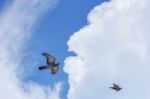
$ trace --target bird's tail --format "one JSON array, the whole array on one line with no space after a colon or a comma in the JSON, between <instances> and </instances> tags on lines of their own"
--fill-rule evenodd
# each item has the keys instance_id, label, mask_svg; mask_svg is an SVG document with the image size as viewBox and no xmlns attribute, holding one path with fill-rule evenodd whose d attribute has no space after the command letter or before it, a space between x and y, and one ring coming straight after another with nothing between
<instances>
[{"instance_id":1,"label":"bird's tail","mask_svg":"<svg viewBox=\"0 0 150 99\"><path fill-rule=\"evenodd\" d=\"M37 68L40 70L41 70L45 69L42 67Z\"/></svg>"},{"instance_id":2,"label":"bird's tail","mask_svg":"<svg viewBox=\"0 0 150 99\"><path fill-rule=\"evenodd\" d=\"M41 70L50 68L50 66L48 65L44 65L46 66L41 66L37 69Z\"/></svg>"},{"instance_id":3,"label":"bird's tail","mask_svg":"<svg viewBox=\"0 0 150 99\"><path fill-rule=\"evenodd\" d=\"M114 87L110 87L108 88L115 89Z\"/></svg>"}]
</instances>

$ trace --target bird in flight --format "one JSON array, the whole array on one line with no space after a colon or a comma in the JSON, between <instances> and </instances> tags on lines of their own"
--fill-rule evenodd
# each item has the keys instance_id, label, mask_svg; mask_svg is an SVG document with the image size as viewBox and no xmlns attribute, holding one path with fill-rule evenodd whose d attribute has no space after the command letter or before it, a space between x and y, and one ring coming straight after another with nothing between
<instances>
[{"instance_id":1,"label":"bird in flight","mask_svg":"<svg viewBox=\"0 0 150 99\"><path fill-rule=\"evenodd\" d=\"M113 87L108 87L115 90L116 91L120 91L122 88L118 85L113 83Z\"/></svg>"},{"instance_id":2,"label":"bird in flight","mask_svg":"<svg viewBox=\"0 0 150 99\"><path fill-rule=\"evenodd\" d=\"M42 54L47 60L47 65L43 66L41 66L40 65L39 70L47 69L50 69L51 70L51 74L56 74L59 69L59 62L56 63L56 58L50 55L46 52L42 53Z\"/></svg>"}]
</instances>

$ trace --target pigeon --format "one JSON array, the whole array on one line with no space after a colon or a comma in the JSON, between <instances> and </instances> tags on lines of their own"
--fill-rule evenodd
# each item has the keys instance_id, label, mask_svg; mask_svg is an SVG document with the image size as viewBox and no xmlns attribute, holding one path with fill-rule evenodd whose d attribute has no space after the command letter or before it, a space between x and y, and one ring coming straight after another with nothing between
<instances>
[{"instance_id":1,"label":"pigeon","mask_svg":"<svg viewBox=\"0 0 150 99\"><path fill-rule=\"evenodd\" d=\"M51 74L56 74L59 69L59 62L56 62L56 58L50 55L46 52L42 53L42 56L43 54L43 57L44 55L47 60L47 65L43 66L41 66L37 69L41 70L46 69L50 69L51 70Z\"/></svg>"},{"instance_id":2,"label":"pigeon","mask_svg":"<svg viewBox=\"0 0 150 99\"><path fill-rule=\"evenodd\" d=\"M114 87L108 87L115 90L116 91L120 91L122 88L118 85L113 83Z\"/></svg>"}]
</instances>

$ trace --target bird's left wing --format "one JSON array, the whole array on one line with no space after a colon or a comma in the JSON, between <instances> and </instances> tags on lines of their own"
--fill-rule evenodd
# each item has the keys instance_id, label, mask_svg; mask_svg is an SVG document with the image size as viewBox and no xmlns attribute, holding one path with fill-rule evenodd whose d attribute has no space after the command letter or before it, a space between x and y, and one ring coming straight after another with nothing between
<instances>
[{"instance_id":1,"label":"bird's left wing","mask_svg":"<svg viewBox=\"0 0 150 99\"><path fill-rule=\"evenodd\" d=\"M42 55L46 57L47 61L47 64L51 64L52 63L56 60L56 58L46 52L42 53Z\"/></svg>"}]
</instances>

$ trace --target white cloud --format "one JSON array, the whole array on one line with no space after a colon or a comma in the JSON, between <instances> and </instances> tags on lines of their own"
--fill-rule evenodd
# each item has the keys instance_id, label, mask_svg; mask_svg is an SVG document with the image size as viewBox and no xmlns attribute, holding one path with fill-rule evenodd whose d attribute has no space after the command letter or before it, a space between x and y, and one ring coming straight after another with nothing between
<instances>
[{"instance_id":1,"label":"white cloud","mask_svg":"<svg viewBox=\"0 0 150 99\"><path fill-rule=\"evenodd\" d=\"M68 99L134 99L150 99L150 89L149 85L150 81L149 77L150 73L150 61L149 63L150 55L150 39L149 41L150 35L150 27L149 29L150 23L150 13L149 8L150 0L111 0L110 2L106 2L102 4L97 6L89 13L88 18L88 24L72 35L68 42L69 50L75 52L78 56L71 56L66 59L65 64L64 71L69 74L69 83L70 87L68 95ZM120 84L124 89L118 93L114 93L111 89L107 88L113 85L110 85L115 82Z\"/></svg>"},{"instance_id":2,"label":"white cloud","mask_svg":"<svg viewBox=\"0 0 150 99\"><path fill-rule=\"evenodd\" d=\"M51 7L55 7L55 1L49 0L13 0L13 2L5 7L5 9L1 12L0 17L0 53L1 51L0 58L0 71L1 69L0 76L0 82L1 80L0 89L0 97L3 99L60 99L59 94L59 93L61 89L61 83L59 82L55 85L54 89L49 86L43 86L32 82L26 83L20 80L20 76L16 74L18 74L18 73L21 69L22 54L22 50L24 49L26 42L29 38L31 35L33 28L33 27L38 20L39 16Z\"/></svg>"}]
</instances>

